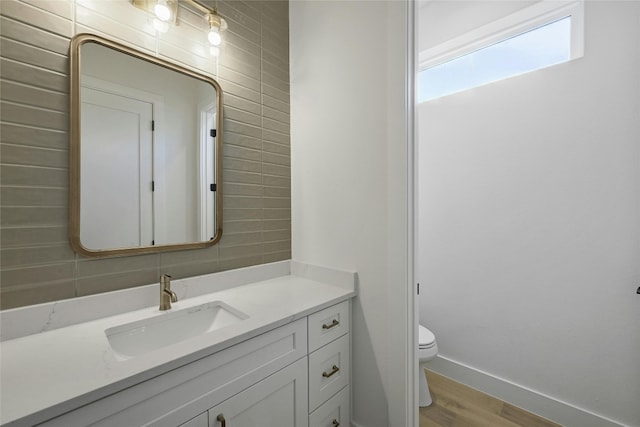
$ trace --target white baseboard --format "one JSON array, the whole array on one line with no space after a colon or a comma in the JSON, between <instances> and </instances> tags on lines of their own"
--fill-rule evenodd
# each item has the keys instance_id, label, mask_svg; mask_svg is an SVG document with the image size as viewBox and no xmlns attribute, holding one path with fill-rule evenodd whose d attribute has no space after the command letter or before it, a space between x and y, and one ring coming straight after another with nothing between
<instances>
[{"instance_id":1,"label":"white baseboard","mask_svg":"<svg viewBox=\"0 0 640 427\"><path fill-rule=\"evenodd\" d=\"M518 407L567 427L624 427L622 424L529 389L441 356L439 356L426 364L427 369L512 404Z\"/></svg>"}]
</instances>

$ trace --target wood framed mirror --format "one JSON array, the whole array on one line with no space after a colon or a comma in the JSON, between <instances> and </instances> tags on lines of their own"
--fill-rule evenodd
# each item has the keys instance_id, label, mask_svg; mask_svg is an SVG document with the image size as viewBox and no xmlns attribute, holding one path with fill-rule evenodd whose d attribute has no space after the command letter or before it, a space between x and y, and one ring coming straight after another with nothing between
<instances>
[{"instance_id":1,"label":"wood framed mirror","mask_svg":"<svg viewBox=\"0 0 640 427\"><path fill-rule=\"evenodd\" d=\"M76 252L90 257L118 256L209 247L217 243L222 235L222 89L213 78L110 40L91 34L79 34L72 39L70 50L71 145L70 150L70 242Z\"/></svg>"}]
</instances>

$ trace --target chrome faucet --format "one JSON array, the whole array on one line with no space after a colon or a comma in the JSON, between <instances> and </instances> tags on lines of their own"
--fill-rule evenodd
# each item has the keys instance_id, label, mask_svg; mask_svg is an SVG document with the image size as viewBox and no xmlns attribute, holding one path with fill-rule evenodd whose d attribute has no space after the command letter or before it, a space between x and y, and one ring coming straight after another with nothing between
<instances>
[{"instance_id":1,"label":"chrome faucet","mask_svg":"<svg viewBox=\"0 0 640 427\"><path fill-rule=\"evenodd\" d=\"M160 278L160 303L159 310L163 311L171 309L171 303L174 303L178 301L177 294L170 289L170 284L171 276L166 274L162 274Z\"/></svg>"}]
</instances>

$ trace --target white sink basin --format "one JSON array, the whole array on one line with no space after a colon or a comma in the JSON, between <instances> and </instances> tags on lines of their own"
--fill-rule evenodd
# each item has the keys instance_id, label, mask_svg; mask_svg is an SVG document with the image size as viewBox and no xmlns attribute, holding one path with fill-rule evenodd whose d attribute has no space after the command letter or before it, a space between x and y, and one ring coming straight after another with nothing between
<instances>
[{"instance_id":1,"label":"white sink basin","mask_svg":"<svg viewBox=\"0 0 640 427\"><path fill-rule=\"evenodd\" d=\"M220 301L213 301L201 305L168 312L152 317L113 327L105 330L108 341L112 349L121 357L127 359L133 357L218 329L234 324L249 317L245 314Z\"/></svg>"}]
</instances>

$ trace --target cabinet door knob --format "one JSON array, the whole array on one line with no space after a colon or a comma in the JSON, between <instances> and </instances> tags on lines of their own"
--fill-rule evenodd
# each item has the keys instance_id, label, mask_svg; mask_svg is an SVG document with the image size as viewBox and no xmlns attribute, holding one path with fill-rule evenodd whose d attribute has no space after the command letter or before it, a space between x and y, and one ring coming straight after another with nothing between
<instances>
[{"instance_id":1,"label":"cabinet door knob","mask_svg":"<svg viewBox=\"0 0 640 427\"><path fill-rule=\"evenodd\" d=\"M226 427L226 421L223 415L224 414L219 414L216 419L221 425L221 427Z\"/></svg>"},{"instance_id":2,"label":"cabinet door knob","mask_svg":"<svg viewBox=\"0 0 640 427\"><path fill-rule=\"evenodd\" d=\"M332 426L335 427L339 427L340 425L340 424L335 418L332 422Z\"/></svg>"},{"instance_id":3,"label":"cabinet door knob","mask_svg":"<svg viewBox=\"0 0 640 427\"><path fill-rule=\"evenodd\" d=\"M335 365L333 365L332 370L333 371L327 372L323 372L322 376L326 378L328 378L332 376L338 372L340 368Z\"/></svg>"},{"instance_id":4,"label":"cabinet door knob","mask_svg":"<svg viewBox=\"0 0 640 427\"><path fill-rule=\"evenodd\" d=\"M336 319L334 319L331 324L323 324L322 329L323 329L327 330L339 325L340 322Z\"/></svg>"}]
</instances>

